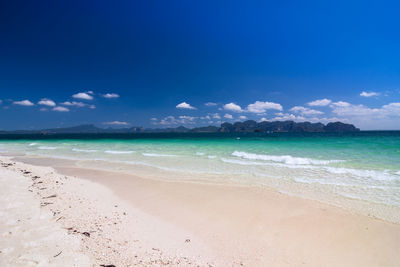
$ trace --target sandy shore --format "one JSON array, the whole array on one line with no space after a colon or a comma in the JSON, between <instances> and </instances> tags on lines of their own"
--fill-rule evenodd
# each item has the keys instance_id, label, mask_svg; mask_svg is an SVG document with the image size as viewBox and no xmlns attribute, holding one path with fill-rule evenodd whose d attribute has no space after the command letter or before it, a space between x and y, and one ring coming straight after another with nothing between
<instances>
[{"instance_id":1,"label":"sandy shore","mask_svg":"<svg viewBox=\"0 0 400 267\"><path fill-rule=\"evenodd\" d=\"M30 165L12 161L8 158L0 157L0 179L1 207L0 227L1 231L0 244L0 266L99 266L103 265L128 266L163 266L168 265L177 266L209 266L206 248L189 233L182 230L175 226L143 212L124 202L105 186L86 180L59 174L53 168Z\"/></svg>"},{"instance_id":2,"label":"sandy shore","mask_svg":"<svg viewBox=\"0 0 400 267\"><path fill-rule=\"evenodd\" d=\"M397 266L400 261L400 225L356 214L314 201L288 196L265 188L157 181L128 174L80 168L73 161L19 158L27 163L18 162L11 166L2 166L1 178L6 171L9 178L13 171L15 179L28 181L24 188L36 201L29 201L29 205L38 207L45 202L52 202L39 209L52 214L46 219L66 237L59 239L60 247L68 243L67 238L73 238L77 254L82 255L82 259L89 259L92 265L111 264L118 266L196 265L205 266L345 266ZM14 247L14 252L10 253L10 244L1 242L2 258L14 263L17 250L20 255L29 252L31 248ZM13 208L1 212L2 239L16 239L25 241L26 236L9 237L4 235L3 225L10 227L3 219L9 213L15 214ZM10 159L2 158L3 163L11 163ZM51 201L43 198L56 194ZM26 186L33 184L31 193ZM31 173L25 174L20 170L26 170ZM32 180L35 175L41 178ZM32 225L26 224L25 230Z\"/></svg>"}]
</instances>

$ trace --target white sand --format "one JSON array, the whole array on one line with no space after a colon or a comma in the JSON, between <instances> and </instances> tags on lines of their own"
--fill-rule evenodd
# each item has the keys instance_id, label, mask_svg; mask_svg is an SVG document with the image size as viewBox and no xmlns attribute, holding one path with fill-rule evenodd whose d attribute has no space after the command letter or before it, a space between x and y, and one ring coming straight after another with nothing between
<instances>
[{"instance_id":1,"label":"white sand","mask_svg":"<svg viewBox=\"0 0 400 267\"><path fill-rule=\"evenodd\" d=\"M61 228L61 225L55 222L52 214L49 210L40 208L41 199L29 189L32 183L31 179L15 172L4 168L0 168L0 227L1 239L0 246L1 251L0 258L0 266L91 266L89 257L80 252L80 240L72 236L67 234L67 230ZM11 169L14 167L7 167Z\"/></svg>"},{"instance_id":2,"label":"white sand","mask_svg":"<svg viewBox=\"0 0 400 267\"><path fill-rule=\"evenodd\" d=\"M1 208L0 227L2 235L0 245L1 254L0 266L59 266L98 266L102 264L112 264L116 266L133 266L196 265L207 266L211 261L205 248L194 236L174 226L142 212L128 205L118 198L106 187L89 181L57 174L52 168L41 167L20 163L10 166L6 166L14 162L4 157L0 159L0 180ZM91 237L81 234L85 232L89 233ZM23 170L31 173L23 174ZM59 256L53 257L61 252Z\"/></svg>"}]
</instances>

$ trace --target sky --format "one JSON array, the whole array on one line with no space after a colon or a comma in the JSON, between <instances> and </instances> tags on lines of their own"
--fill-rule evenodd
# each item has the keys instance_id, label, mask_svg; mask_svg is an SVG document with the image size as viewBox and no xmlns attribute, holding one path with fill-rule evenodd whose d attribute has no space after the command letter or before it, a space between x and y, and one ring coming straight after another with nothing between
<instances>
[{"instance_id":1,"label":"sky","mask_svg":"<svg viewBox=\"0 0 400 267\"><path fill-rule=\"evenodd\" d=\"M364 130L390 129L400 131L400 21L398 13L400 5L397 1L177 1L45 1L16 1L0 1L0 130L64 127L90 123L103 127L124 127L139 126L155 128L183 126L192 127L251 119L258 121L285 120L321 122L339 121L351 123Z\"/></svg>"}]
</instances>

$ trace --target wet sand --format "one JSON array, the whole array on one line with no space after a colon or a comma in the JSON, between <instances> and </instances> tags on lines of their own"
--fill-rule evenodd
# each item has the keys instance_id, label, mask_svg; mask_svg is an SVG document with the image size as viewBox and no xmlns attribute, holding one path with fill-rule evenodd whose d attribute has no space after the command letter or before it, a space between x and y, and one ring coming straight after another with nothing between
<instances>
[{"instance_id":1,"label":"wet sand","mask_svg":"<svg viewBox=\"0 0 400 267\"><path fill-rule=\"evenodd\" d=\"M137 212L136 220L151 222L157 221L161 226L156 236L163 240L168 255L172 255L180 249L185 248L193 263L221 266L346 266L396 266L400 260L400 225L365 216L354 214L342 209L310 200L285 195L264 187L220 185L163 181L140 177L130 174L77 167L72 160L18 159L29 163L54 167L60 174L78 177L77 181L91 181L85 190L91 192L93 186L104 185L114 193L114 202L125 203L125 208L128 212L133 211ZM146 235L140 227L131 224L130 229L137 227L136 234L142 231L141 238L145 239ZM172 236L181 236L180 242L174 242ZM127 246L130 254L136 248ZM173 244L174 250L168 251L169 244ZM123 234L114 230L116 236ZM101 204L94 204L94 210ZM174 230L172 234L168 227Z\"/></svg>"}]
</instances>

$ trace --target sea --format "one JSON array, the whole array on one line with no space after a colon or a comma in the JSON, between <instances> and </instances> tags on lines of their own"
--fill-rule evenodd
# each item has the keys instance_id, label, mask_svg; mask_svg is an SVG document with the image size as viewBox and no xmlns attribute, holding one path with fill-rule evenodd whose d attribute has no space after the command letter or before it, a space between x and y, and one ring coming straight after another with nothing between
<instances>
[{"instance_id":1,"label":"sea","mask_svg":"<svg viewBox=\"0 0 400 267\"><path fill-rule=\"evenodd\" d=\"M400 131L362 131L349 133L165 133L107 134L30 135L0 135L0 154L74 160L78 166L124 172L156 179L175 180L179 181L265 187L286 194L319 201L396 223L400 223Z\"/></svg>"}]
</instances>

